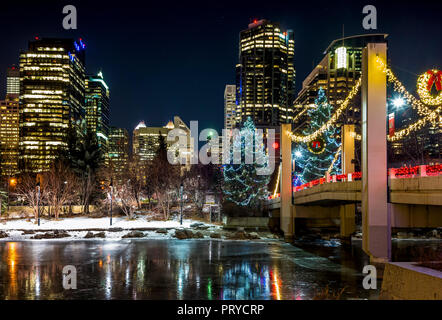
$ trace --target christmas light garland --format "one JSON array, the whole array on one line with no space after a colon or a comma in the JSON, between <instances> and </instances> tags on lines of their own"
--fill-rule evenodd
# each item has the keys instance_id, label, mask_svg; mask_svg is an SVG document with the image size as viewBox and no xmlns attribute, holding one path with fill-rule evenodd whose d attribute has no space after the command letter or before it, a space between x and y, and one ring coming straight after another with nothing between
<instances>
[{"instance_id":1,"label":"christmas light garland","mask_svg":"<svg viewBox=\"0 0 442 320\"><path fill-rule=\"evenodd\" d=\"M342 113L348 106L353 97L358 93L361 86L361 78L359 78L346 98L339 106L329 120L322 125L319 129L314 132L310 134L305 136L293 134L292 132L288 131L286 132L294 142L299 142L306 143L312 141L317 138L326 131L333 125L336 123Z\"/></svg>"},{"instance_id":2,"label":"christmas light garland","mask_svg":"<svg viewBox=\"0 0 442 320\"><path fill-rule=\"evenodd\" d=\"M337 151L336 152L336 153L332 162L327 171L327 173L330 173L333 168L335 163L338 159L340 155L342 149L342 145L340 145Z\"/></svg>"},{"instance_id":3,"label":"christmas light garland","mask_svg":"<svg viewBox=\"0 0 442 320\"><path fill-rule=\"evenodd\" d=\"M417 99L405 89L404 85L400 82L390 68L388 68L383 60L378 56L375 61L378 63L379 67L387 76L387 81L392 84L395 91L401 94L406 101L417 111L419 115L424 116L433 111L427 107L427 106Z\"/></svg>"},{"instance_id":4,"label":"christmas light garland","mask_svg":"<svg viewBox=\"0 0 442 320\"><path fill-rule=\"evenodd\" d=\"M277 180L273 194L273 197L275 197L278 192L277 193L279 186L280 181L281 169L279 165L278 169L278 173Z\"/></svg>"},{"instance_id":5,"label":"christmas light garland","mask_svg":"<svg viewBox=\"0 0 442 320\"><path fill-rule=\"evenodd\" d=\"M424 127L428 121L434 125L438 122L441 124L442 120L439 114L442 110L442 93L430 101L432 105L438 105L437 109L431 109L408 92L400 81L399 81L390 68L387 68L385 62L379 57L377 57L377 62L382 71L386 73L388 82L393 84L394 90L400 93L407 101L417 113L423 117L407 127L401 130L395 132L394 136L387 136L387 141L397 141L407 136L411 133ZM317 130L309 135L303 136L294 134L288 130L287 133L294 142L298 142L307 143L314 140L321 134L330 128L331 125L335 124L342 112L347 108L350 101L359 91L361 84L361 76L347 97L335 112L332 117ZM428 90L427 84L431 75L428 73L422 75L418 84L418 90ZM362 140L361 135L354 133L353 137L357 140ZM438 70L433 70L434 72Z\"/></svg>"}]
</instances>

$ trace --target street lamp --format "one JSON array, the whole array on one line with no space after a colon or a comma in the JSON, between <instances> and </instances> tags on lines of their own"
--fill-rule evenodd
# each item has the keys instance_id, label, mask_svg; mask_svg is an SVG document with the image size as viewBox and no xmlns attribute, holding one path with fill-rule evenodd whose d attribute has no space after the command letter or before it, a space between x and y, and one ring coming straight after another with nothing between
<instances>
[{"instance_id":1,"label":"street lamp","mask_svg":"<svg viewBox=\"0 0 442 320\"><path fill-rule=\"evenodd\" d=\"M40 226L40 181L38 181L36 185L37 189L37 214L38 222L38 226Z\"/></svg>"},{"instance_id":2,"label":"street lamp","mask_svg":"<svg viewBox=\"0 0 442 320\"><path fill-rule=\"evenodd\" d=\"M402 97L398 97L394 99L393 102L392 101L394 107L398 109L399 108L400 108L405 105L405 101Z\"/></svg>"},{"instance_id":3,"label":"street lamp","mask_svg":"<svg viewBox=\"0 0 442 320\"><path fill-rule=\"evenodd\" d=\"M112 226L112 208L113 192L113 180L111 177L110 188L110 226Z\"/></svg>"},{"instance_id":4,"label":"street lamp","mask_svg":"<svg viewBox=\"0 0 442 320\"><path fill-rule=\"evenodd\" d=\"M183 184L181 181L180 188L180 225L182 225L183 221Z\"/></svg>"}]
</instances>

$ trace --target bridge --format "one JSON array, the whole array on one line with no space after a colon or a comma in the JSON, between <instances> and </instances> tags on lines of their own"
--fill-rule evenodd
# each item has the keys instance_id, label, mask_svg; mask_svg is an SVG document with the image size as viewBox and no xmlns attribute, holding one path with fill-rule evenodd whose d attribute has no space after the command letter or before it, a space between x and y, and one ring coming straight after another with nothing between
<instances>
[{"instance_id":1,"label":"bridge","mask_svg":"<svg viewBox=\"0 0 442 320\"><path fill-rule=\"evenodd\" d=\"M424 165L411 168L406 167L388 170L388 202L391 218L391 228L426 228L434 228L442 225L442 165ZM361 172L346 174L335 175L315 180L293 188L291 212L293 219L299 218L308 219L328 220L328 223L333 225L337 219L341 237L349 237L355 230L355 205L362 200L362 189ZM274 214L278 215L281 205L280 194L269 197L268 207Z\"/></svg>"},{"instance_id":2,"label":"bridge","mask_svg":"<svg viewBox=\"0 0 442 320\"><path fill-rule=\"evenodd\" d=\"M338 107L332 117L318 130L308 135L297 135L292 132L291 124L282 124L281 129L281 162L277 187L273 195L268 199L267 208L273 215L280 217L280 227L284 234L286 241L291 241L295 234L295 224L302 219L321 225L339 225L341 237L349 237L355 230L355 218L356 206L361 205L362 219L363 249L369 255L372 262L385 262L391 260L391 227L442 227L442 164L387 169L387 140L396 142L411 132L420 129L425 123L440 123L441 119L442 104L437 104L433 109L410 95L386 65L386 43L369 43L363 50L363 60L362 76L348 96ZM362 135L356 134L354 125L343 125L341 133L341 145L335 157L341 156L341 174L331 176L327 170L326 176L293 188L292 175L295 168L292 153L292 143L309 143L317 138L333 124L361 88L362 114ZM401 92L417 111L421 118L406 128L386 137L387 78L393 84L395 89ZM355 139L361 140L362 150L362 172L354 172Z\"/></svg>"}]
</instances>

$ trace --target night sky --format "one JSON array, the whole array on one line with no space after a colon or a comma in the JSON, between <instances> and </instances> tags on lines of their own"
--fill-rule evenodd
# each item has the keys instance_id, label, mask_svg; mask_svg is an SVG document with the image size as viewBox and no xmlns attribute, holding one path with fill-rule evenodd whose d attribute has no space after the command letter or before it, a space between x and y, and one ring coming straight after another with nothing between
<instances>
[{"instance_id":1,"label":"night sky","mask_svg":"<svg viewBox=\"0 0 442 320\"><path fill-rule=\"evenodd\" d=\"M83 38L86 44L86 64L88 73L95 73L101 69L111 91L111 124L132 130L140 120L144 119L147 125L162 126L175 115L181 116L184 121L200 120L200 129L210 127L219 130L223 125L223 92L226 84L235 84L235 66L238 61L238 45L239 31L246 29L250 20L263 18L280 22L283 28L294 29L295 41L296 94L304 79L323 56L323 52L331 41L342 36L342 25L345 24L345 36L367 33L362 27L362 7L367 4L376 5L378 12L378 29L371 33L385 32L389 34L389 55L393 70L413 93L417 76L430 68L442 68L442 1L436 1L322 1L209 1L201 2L183 1L105 1L97 0L81 1L54 1L2 1L0 5L0 31L1 35L0 60L0 98L4 98L6 87L6 68L12 64L18 64L19 51L27 49L27 42L35 37L58 37ZM62 27L62 8L69 4L75 5L78 12L78 29L66 31Z\"/></svg>"}]
</instances>

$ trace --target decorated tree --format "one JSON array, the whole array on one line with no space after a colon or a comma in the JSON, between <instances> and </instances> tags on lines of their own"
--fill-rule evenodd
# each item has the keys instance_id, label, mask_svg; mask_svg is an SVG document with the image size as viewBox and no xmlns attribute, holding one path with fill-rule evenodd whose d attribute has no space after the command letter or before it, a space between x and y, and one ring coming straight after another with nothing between
<instances>
[{"instance_id":1,"label":"decorated tree","mask_svg":"<svg viewBox=\"0 0 442 320\"><path fill-rule=\"evenodd\" d=\"M339 172L340 164L339 154L336 160L334 159L340 145L336 139L340 134L340 129L336 127L331 127L316 139L305 144L299 144L295 149L295 161L297 169L297 177L304 183L320 178L325 176L328 170L331 174L335 174ZM303 134L308 135L316 131L326 122L330 119L333 113L333 106L328 103L324 90L320 88L318 93L318 97L315 101L315 107L308 110L310 122L308 129L304 130Z\"/></svg>"},{"instance_id":2,"label":"decorated tree","mask_svg":"<svg viewBox=\"0 0 442 320\"><path fill-rule=\"evenodd\" d=\"M268 194L267 186L269 182L269 175L261 174L268 165L268 158L265 152L263 143L257 139L255 134L256 128L251 118L248 118L241 129L238 135L233 135L233 141L231 145L230 162L224 166L223 171L224 180L222 189L226 201L229 201L240 207L256 208L260 206L262 200L266 198ZM239 157L235 157L235 150L240 157L240 162Z\"/></svg>"}]
</instances>

